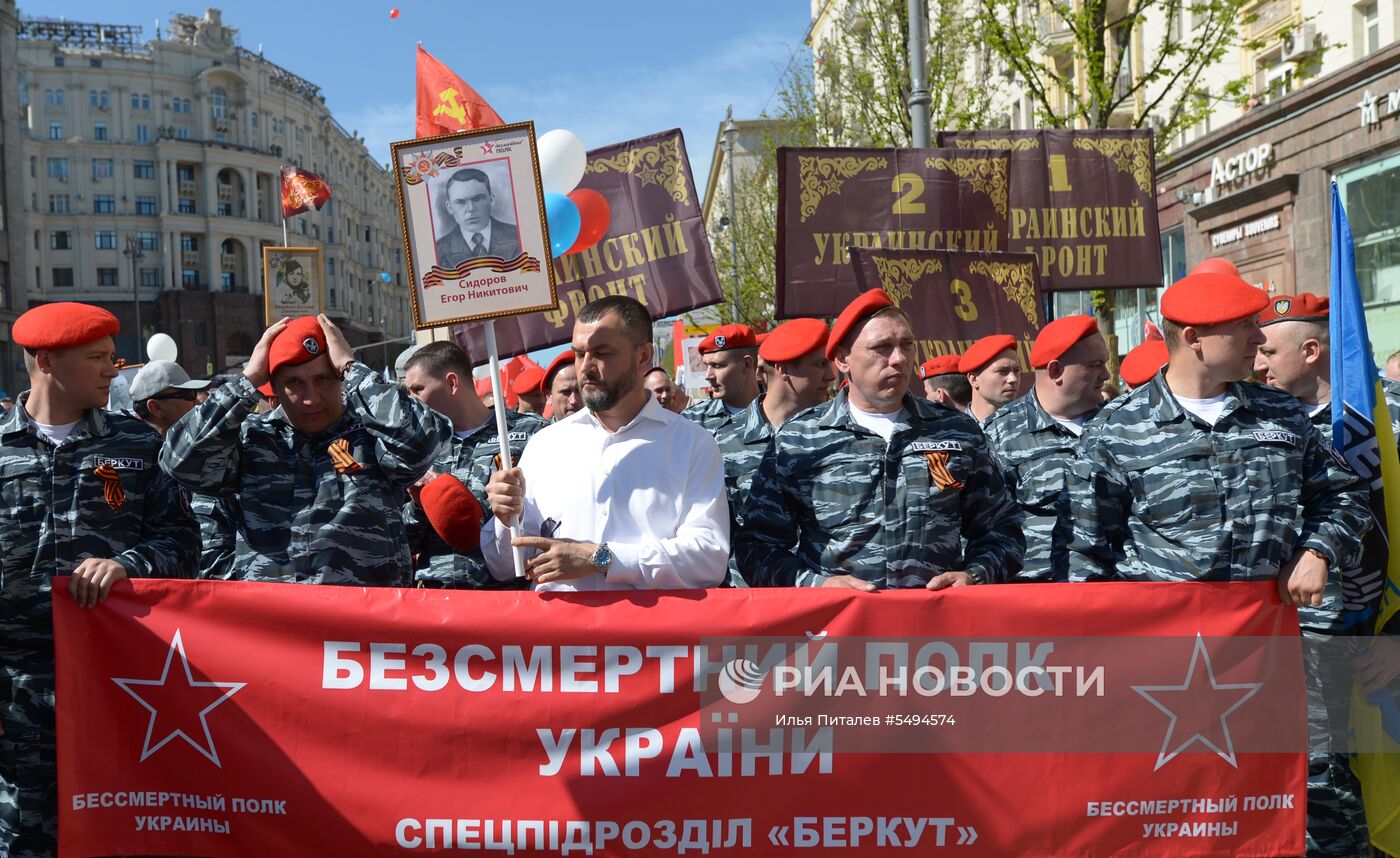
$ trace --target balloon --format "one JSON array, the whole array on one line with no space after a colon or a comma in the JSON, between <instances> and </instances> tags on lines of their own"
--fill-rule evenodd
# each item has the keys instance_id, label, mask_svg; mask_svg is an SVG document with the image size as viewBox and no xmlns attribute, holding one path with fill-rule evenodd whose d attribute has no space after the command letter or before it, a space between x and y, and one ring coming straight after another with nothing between
<instances>
[{"instance_id":1,"label":"balloon","mask_svg":"<svg viewBox=\"0 0 1400 858\"><path fill-rule=\"evenodd\" d=\"M537 140L537 148L539 159L539 170L544 192L564 195L573 190L584 175L587 161L585 149L577 136L566 130L556 129L546 133Z\"/></svg>"},{"instance_id":2,"label":"balloon","mask_svg":"<svg viewBox=\"0 0 1400 858\"><path fill-rule=\"evenodd\" d=\"M397 19L400 14L400 10L397 8L393 8L390 10L389 17L392 19Z\"/></svg>"},{"instance_id":3,"label":"balloon","mask_svg":"<svg viewBox=\"0 0 1400 858\"><path fill-rule=\"evenodd\" d=\"M578 238L565 255L585 250L596 244L607 231L610 224L610 208L605 197L601 193L591 189L578 188L568 194L568 198L574 202L579 209L581 222Z\"/></svg>"},{"instance_id":4,"label":"balloon","mask_svg":"<svg viewBox=\"0 0 1400 858\"><path fill-rule=\"evenodd\" d=\"M546 216L550 238L552 256L558 257L568 250L578 238L581 225L579 208L570 198L562 194L545 193Z\"/></svg>"},{"instance_id":5,"label":"balloon","mask_svg":"<svg viewBox=\"0 0 1400 858\"><path fill-rule=\"evenodd\" d=\"M165 333L156 333L148 339L146 350L149 360L176 361L178 354L178 347L174 339Z\"/></svg>"},{"instance_id":6,"label":"balloon","mask_svg":"<svg viewBox=\"0 0 1400 858\"><path fill-rule=\"evenodd\" d=\"M392 276L387 272L380 272L379 278L382 282L387 283L392 282Z\"/></svg>"}]
</instances>

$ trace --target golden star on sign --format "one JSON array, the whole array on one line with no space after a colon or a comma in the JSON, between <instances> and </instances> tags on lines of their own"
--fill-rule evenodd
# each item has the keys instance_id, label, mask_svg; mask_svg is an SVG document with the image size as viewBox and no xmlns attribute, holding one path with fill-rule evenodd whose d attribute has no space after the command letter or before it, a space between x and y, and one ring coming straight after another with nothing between
<instances>
[{"instance_id":1,"label":"golden star on sign","mask_svg":"<svg viewBox=\"0 0 1400 858\"><path fill-rule=\"evenodd\" d=\"M658 173L655 168L648 166L639 169L637 174L644 185L657 183L658 179Z\"/></svg>"}]
</instances>

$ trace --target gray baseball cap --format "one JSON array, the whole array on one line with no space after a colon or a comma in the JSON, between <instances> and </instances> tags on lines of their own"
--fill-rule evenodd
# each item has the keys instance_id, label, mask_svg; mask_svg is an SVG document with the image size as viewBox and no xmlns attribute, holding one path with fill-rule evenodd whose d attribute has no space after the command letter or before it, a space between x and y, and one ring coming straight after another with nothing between
<instances>
[{"instance_id":1,"label":"gray baseball cap","mask_svg":"<svg viewBox=\"0 0 1400 858\"><path fill-rule=\"evenodd\" d=\"M140 402L154 397L171 388L182 390L201 390L211 386L212 380L191 380L189 375L176 362L156 360L148 362L136 374L130 385L130 394L133 401Z\"/></svg>"}]
</instances>

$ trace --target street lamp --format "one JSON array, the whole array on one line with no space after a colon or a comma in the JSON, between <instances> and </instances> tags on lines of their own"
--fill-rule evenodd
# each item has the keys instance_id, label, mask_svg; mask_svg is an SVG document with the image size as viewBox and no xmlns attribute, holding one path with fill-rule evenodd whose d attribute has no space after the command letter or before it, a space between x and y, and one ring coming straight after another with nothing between
<instances>
[{"instance_id":1,"label":"street lamp","mask_svg":"<svg viewBox=\"0 0 1400 858\"><path fill-rule=\"evenodd\" d=\"M129 234L126 238L126 248L121 252L131 260L133 303L135 315L136 359L138 363L144 363L142 337L141 315L139 301L137 268L138 264L144 257L139 241Z\"/></svg>"},{"instance_id":2,"label":"street lamp","mask_svg":"<svg viewBox=\"0 0 1400 858\"><path fill-rule=\"evenodd\" d=\"M737 222L735 210L735 198L734 149L739 133L732 116L732 104L727 111L725 124L722 134L727 170L728 192L728 209L730 250L733 286L732 312L734 323L740 322L739 311L740 285L737 244Z\"/></svg>"}]
</instances>

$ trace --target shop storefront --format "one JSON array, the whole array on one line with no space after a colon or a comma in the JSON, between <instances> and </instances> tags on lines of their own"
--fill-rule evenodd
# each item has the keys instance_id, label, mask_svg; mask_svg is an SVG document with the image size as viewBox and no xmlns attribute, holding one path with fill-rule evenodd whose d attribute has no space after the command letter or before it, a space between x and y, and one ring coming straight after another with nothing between
<instances>
[{"instance_id":1,"label":"shop storefront","mask_svg":"<svg viewBox=\"0 0 1400 858\"><path fill-rule=\"evenodd\" d=\"M1400 49L1398 45L1313 82L1288 97L1255 109L1239 120L1175 152L1158 168L1158 198L1165 281L1170 283L1203 258L1219 255L1234 262L1244 277L1275 294L1328 291L1330 242L1329 182L1336 179L1352 225L1360 283L1378 364L1400 347Z\"/></svg>"}]
</instances>

